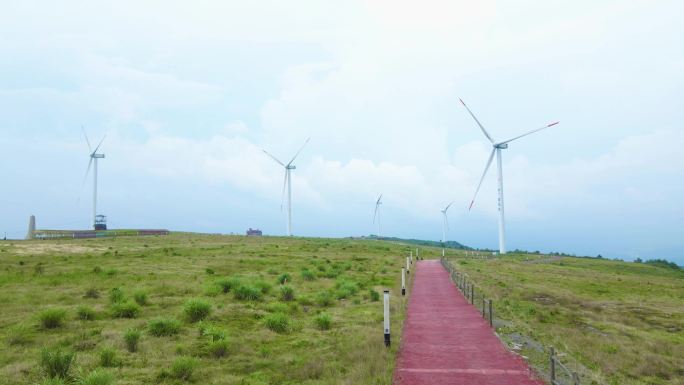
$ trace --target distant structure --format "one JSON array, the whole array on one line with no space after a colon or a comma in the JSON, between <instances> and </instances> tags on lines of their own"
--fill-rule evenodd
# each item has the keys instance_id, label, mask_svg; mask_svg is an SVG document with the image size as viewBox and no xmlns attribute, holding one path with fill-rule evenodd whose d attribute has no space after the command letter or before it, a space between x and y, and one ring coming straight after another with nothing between
<instances>
[{"instance_id":1,"label":"distant structure","mask_svg":"<svg viewBox=\"0 0 684 385\"><path fill-rule=\"evenodd\" d=\"M107 220L105 215L96 215L95 217L94 228L96 231L99 230L107 230Z\"/></svg>"},{"instance_id":2,"label":"distant structure","mask_svg":"<svg viewBox=\"0 0 684 385\"><path fill-rule=\"evenodd\" d=\"M262 231L258 229L254 229L250 228L246 231L246 235L249 236L262 236Z\"/></svg>"},{"instance_id":3,"label":"distant structure","mask_svg":"<svg viewBox=\"0 0 684 385\"><path fill-rule=\"evenodd\" d=\"M130 236L162 236L170 234L169 230L163 229L124 229L120 230L104 230L100 231L92 230L34 230L33 239L40 239L44 240L55 239L76 239L99 238L109 237Z\"/></svg>"},{"instance_id":4,"label":"distant structure","mask_svg":"<svg viewBox=\"0 0 684 385\"><path fill-rule=\"evenodd\" d=\"M28 231L26 238L27 240L32 239L34 239L34 235L36 230L36 227L35 216L33 215L30 216Z\"/></svg>"}]
</instances>

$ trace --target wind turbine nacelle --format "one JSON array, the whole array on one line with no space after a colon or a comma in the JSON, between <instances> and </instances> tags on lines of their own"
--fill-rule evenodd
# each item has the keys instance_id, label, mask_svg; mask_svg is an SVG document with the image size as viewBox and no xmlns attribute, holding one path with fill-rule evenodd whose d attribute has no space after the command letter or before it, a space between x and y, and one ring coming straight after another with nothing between
<instances>
[{"instance_id":1,"label":"wind turbine nacelle","mask_svg":"<svg viewBox=\"0 0 684 385\"><path fill-rule=\"evenodd\" d=\"M105 155L103 154L92 154L92 158L99 158L97 159L105 158Z\"/></svg>"},{"instance_id":2,"label":"wind turbine nacelle","mask_svg":"<svg viewBox=\"0 0 684 385\"><path fill-rule=\"evenodd\" d=\"M495 147L499 149L507 149L508 147L508 143L504 143L502 144L496 144Z\"/></svg>"},{"instance_id":3,"label":"wind turbine nacelle","mask_svg":"<svg viewBox=\"0 0 684 385\"><path fill-rule=\"evenodd\" d=\"M288 168L286 169L292 170L296 169L296 166L292 165L289 165L285 167Z\"/></svg>"}]
</instances>

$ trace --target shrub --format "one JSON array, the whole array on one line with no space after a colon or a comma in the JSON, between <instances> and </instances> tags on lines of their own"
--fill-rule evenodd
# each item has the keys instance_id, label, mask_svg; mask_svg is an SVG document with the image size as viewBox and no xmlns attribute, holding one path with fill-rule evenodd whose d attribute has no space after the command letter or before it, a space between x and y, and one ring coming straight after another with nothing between
<instances>
[{"instance_id":1,"label":"shrub","mask_svg":"<svg viewBox=\"0 0 684 385\"><path fill-rule=\"evenodd\" d=\"M271 330L277 333L287 333L290 329L290 321L288 317L283 313L274 313L269 315L264 318L265 325Z\"/></svg>"},{"instance_id":2,"label":"shrub","mask_svg":"<svg viewBox=\"0 0 684 385\"><path fill-rule=\"evenodd\" d=\"M277 282L282 285L286 283L291 281L291 278L289 274L287 273L283 273L278 277Z\"/></svg>"},{"instance_id":3,"label":"shrub","mask_svg":"<svg viewBox=\"0 0 684 385\"><path fill-rule=\"evenodd\" d=\"M109 295L109 299L111 303L118 303L123 301L125 297L124 294L123 290L117 287L112 289L111 288Z\"/></svg>"},{"instance_id":4,"label":"shrub","mask_svg":"<svg viewBox=\"0 0 684 385\"><path fill-rule=\"evenodd\" d=\"M240 281L238 278L234 277L230 277L228 278L222 278L216 281L215 283L220 287L223 292L223 293L227 293L235 289L241 285Z\"/></svg>"},{"instance_id":5,"label":"shrub","mask_svg":"<svg viewBox=\"0 0 684 385\"><path fill-rule=\"evenodd\" d=\"M314 320L317 327L321 330L329 330L331 326L332 321L332 317L327 313L321 313L315 317Z\"/></svg>"},{"instance_id":6,"label":"shrub","mask_svg":"<svg viewBox=\"0 0 684 385\"><path fill-rule=\"evenodd\" d=\"M205 271L207 274L211 275L215 274L215 271L214 270L210 268L206 268Z\"/></svg>"},{"instance_id":7,"label":"shrub","mask_svg":"<svg viewBox=\"0 0 684 385\"><path fill-rule=\"evenodd\" d=\"M96 316L96 315L95 311L91 308L87 306L79 306L77 309L77 318L81 320L95 320Z\"/></svg>"},{"instance_id":8,"label":"shrub","mask_svg":"<svg viewBox=\"0 0 684 385\"><path fill-rule=\"evenodd\" d=\"M284 301L291 301L295 298L294 289L290 286L285 285L280 288L281 299Z\"/></svg>"},{"instance_id":9,"label":"shrub","mask_svg":"<svg viewBox=\"0 0 684 385\"><path fill-rule=\"evenodd\" d=\"M112 374L103 370L99 369L95 369L86 376L78 381L78 385L110 385L114 383L114 378Z\"/></svg>"},{"instance_id":10,"label":"shrub","mask_svg":"<svg viewBox=\"0 0 684 385\"><path fill-rule=\"evenodd\" d=\"M113 367L117 366L116 350L111 347L106 347L101 349L99 355L100 362L100 366L105 367Z\"/></svg>"},{"instance_id":11,"label":"shrub","mask_svg":"<svg viewBox=\"0 0 684 385\"><path fill-rule=\"evenodd\" d=\"M229 342L225 339L218 339L220 340L210 341L207 345L207 352L212 356L217 358L227 356L229 348Z\"/></svg>"},{"instance_id":12,"label":"shrub","mask_svg":"<svg viewBox=\"0 0 684 385\"><path fill-rule=\"evenodd\" d=\"M66 311L63 309L52 308L44 310L39 314L39 318L41 326L46 329L52 329L57 328L63 326L66 315Z\"/></svg>"},{"instance_id":13,"label":"shrub","mask_svg":"<svg viewBox=\"0 0 684 385\"><path fill-rule=\"evenodd\" d=\"M180 357L175 360L172 365L170 371L170 377L180 380L189 381L191 378L193 373L197 366L197 361L190 357Z\"/></svg>"},{"instance_id":14,"label":"shrub","mask_svg":"<svg viewBox=\"0 0 684 385\"><path fill-rule=\"evenodd\" d=\"M93 288L88 288L90 289L87 289L84 295L84 298L91 298L95 299L100 297L99 291L97 289Z\"/></svg>"},{"instance_id":15,"label":"shrub","mask_svg":"<svg viewBox=\"0 0 684 385\"><path fill-rule=\"evenodd\" d=\"M303 279L307 281L311 281L315 280L316 276L315 273L308 269L304 269L301 271L301 275Z\"/></svg>"},{"instance_id":16,"label":"shrub","mask_svg":"<svg viewBox=\"0 0 684 385\"><path fill-rule=\"evenodd\" d=\"M218 327L211 325L201 325L200 328L200 335L204 337L209 337L211 341L226 340L226 334L224 330Z\"/></svg>"},{"instance_id":17,"label":"shrub","mask_svg":"<svg viewBox=\"0 0 684 385\"><path fill-rule=\"evenodd\" d=\"M45 377L67 379L69 376L69 372L72 364L75 358L75 354L72 352L65 352L58 348L53 350L43 348L41 355L40 365L45 374Z\"/></svg>"},{"instance_id":18,"label":"shrub","mask_svg":"<svg viewBox=\"0 0 684 385\"><path fill-rule=\"evenodd\" d=\"M31 329L27 324L20 323L8 329L6 337L6 341L8 345L12 346L19 345L24 345L32 342Z\"/></svg>"},{"instance_id":19,"label":"shrub","mask_svg":"<svg viewBox=\"0 0 684 385\"><path fill-rule=\"evenodd\" d=\"M163 318L156 318L149 321L148 324L148 330L151 335L159 337L162 336L171 336L177 334L180 330L180 322L175 319Z\"/></svg>"},{"instance_id":20,"label":"shrub","mask_svg":"<svg viewBox=\"0 0 684 385\"><path fill-rule=\"evenodd\" d=\"M185 314L191 322L197 322L207 317L211 312L211 304L203 300L199 299L190 299L184 303L184 312Z\"/></svg>"},{"instance_id":21,"label":"shrub","mask_svg":"<svg viewBox=\"0 0 684 385\"><path fill-rule=\"evenodd\" d=\"M256 288L260 289L263 294L265 294L269 293L272 287L273 286L264 281L260 280L256 281L253 284Z\"/></svg>"},{"instance_id":22,"label":"shrub","mask_svg":"<svg viewBox=\"0 0 684 385\"><path fill-rule=\"evenodd\" d=\"M380 297L380 293L375 290L371 289L370 288L369 293L371 301L375 301L373 302L379 301Z\"/></svg>"},{"instance_id":23,"label":"shrub","mask_svg":"<svg viewBox=\"0 0 684 385\"><path fill-rule=\"evenodd\" d=\"M126 347L129 352L133 352L137 351L138 343L140 339L141 335L140 330L133 328L129 328L123 335L124 342Z\"/></svg>"},{"instance_id":24,"label":"shrub","mask_svg":"<svg viewBox=\"0 0 684 385\"><path fill-rule=\"evenodd\" d=\"M323 292L319 292L316 296L316 304L320 306L325 307L332 305L333 301L333 297L329 291L321 291Z\"/></svg>"},{"instance_id":25,"label":"shrub","mask_svg":"<svg viewBox=\"0 0 684 385\"><path fill-rule=\"evenodd\" d=\"M339 299L344 299L349 297L357 293L359 289L358 284L352 281L341 280L343 281L339 281L336 285L337 290L336 291L336 297Z\"/></svg>"},{"instance_id":26,"label":"shrub","mask_svg":"<svg viewBox=\"0 0 684 385\"><path fill-rule=\"evenodd\" d=\"M234 295L236 299L241 300L249 300L256 301L261 299L263 293L259 289L252 286L246 285L242 285L234 289Z\"/></svg>"},{"instance_id":27,"label":"shrub","mask_svg":"<svg viewBox=\"0 0 684 385\"><path fill-rule=\"evenodd\" d=\"M136 318L141 308L136 304L128 301L121 303L114 303L112 306L112 313L114 317L119 318Z\"/></svg>"},{"instance_id":28,"label":"shrub","mask_svg":"<svg viewBox=\"0 0 684 385\"><path fill-rule=\"evenodd\" d=\"M137 304L141 306L144 306L148 304L148 297L146 292L141 290L139 290L134 293L134 299Z\"/></svg>"}]
</instances>

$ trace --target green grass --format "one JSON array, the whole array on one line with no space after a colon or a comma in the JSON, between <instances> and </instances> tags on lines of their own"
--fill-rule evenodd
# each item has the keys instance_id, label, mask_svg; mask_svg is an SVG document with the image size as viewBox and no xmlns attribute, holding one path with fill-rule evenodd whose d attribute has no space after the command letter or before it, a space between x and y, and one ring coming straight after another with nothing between
<instances>
[{"instance_id":1,"label":"green grass","mask_svg":"<svg viewBox=\"0 0 684 385\"><path fill-rule=\"evenodd\" d=\"M170 374L174 360L179 357L193 357L197 363L190 380L194 383L237 385L273 384L340 385L355 384L390 385L397 344L386 350L382 337L382 304L368 299L368 291L389 288L392 292L393 331L400 335L405 301L399 294L399 273L406 248L401 245L374 241L321 239L174 234L166 237L125 237L78 240L0 242L0 301L3 305L0 320L0 384L34 385L42 383L45 378L37 362L43 347L77 352L77 358L72 365L72 375L86 374L99 367L101 350L109 346L117 350L117 366L106 371L114 375L117 385L184 383ZM60 327L43 329L37 315L45 309L62 309L66 314ZM195 323L186 313L186 302L194 298L211 304L211 312ZM338 279L358 286L343 300L336 299ZM330 331L321 331L314 319L323 310L333 319ZM130 305L138 306L135 318L115 317L115 311ZM86 307L97 315L92 321L77 320L79 307ZM274 314L282 314L286 321L271 324L281 332L269 330L266 319ZM291 287L295 295L293 300L285 302L281 300L281 286ZM42 274L36 275L33 269L39 262L44 269ZM280 285L279 276L286 274L288 285ZM303 271L315 272L315 279L309 279ZM138 337L130 337L129 329L139 331ZM142 304L139 293L146 293Z\"/></svg>"},{"instance_id":2,"label":"green grass","mask_svg":"<svg viewBox=\"0 0 684 385\"><path fill-rule=\"evenodd\" d=\"M42 328L47 329L53 329L58 328L64 326L66 317L66 310L59 308L52 308L41 311L38 315L39 321Z\"/></svg>"},{"instance_id":3,"label":"green grass","mask_svg":"<svg viewBox=\"0 0 684 385\"><path fill-rule=\"evenodd\" d=\"M142 334L140 330L135 328L130 328L125 331L123 338L126 349L130 352L136 352L138 349L138 345Z\"/></svg>"},{"instance_id":4,"label":"green grass","mask_svg":"<svg viewBox=\"0 0 684 385\"><path fill-rule=\"evenodd\" d=\"M566 355L561 358L582 376L582 384L651 385L684 384L684 271L656 265L586 258L554 257L541 255L509 254L502 258L492 259L471 259L460 256L452 259L458 269L467 273L477 285L476 293L484 292L486 297L493 298L497 330L507 343L523 344L521 354L529 358L535 367L543 371L548 364L547 352L542 349L552 346Z\"/></svg>"},{"instance_id":5,"label":"green grass","mask_svg":"<svg viewBox=\"0 0 684 385\"><path fill-rule=\"evenodd\" d=\"M209 316L210 312L211 314L212 307L210 303L204 300L196 298L194 298L186 301L184 305L184 312L186 316L190 322L197 322L202 320Z\"/></svg>"}]
</instances>

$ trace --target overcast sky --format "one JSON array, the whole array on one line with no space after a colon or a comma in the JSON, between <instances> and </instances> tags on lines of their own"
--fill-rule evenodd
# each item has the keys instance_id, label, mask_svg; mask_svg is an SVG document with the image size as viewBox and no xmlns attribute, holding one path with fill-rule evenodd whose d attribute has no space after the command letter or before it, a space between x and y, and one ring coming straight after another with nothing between
<instances>
[{"instance_id":1,"label":"overcast sky","mask_svg":"<svg viewBox=\"0 0 684 385\"><path fill-rule=\"evenodd\" d=\"M39 228L85 228L90 225L91 181L83 185L89 152L80 128L83 124L93 143L106 134L100 166L99 212L108 215L110 227L133 227L229 233L257 227L274 236L285 232L285 215L280 210L283 169L261 152L262 147L283 160L289 160L308 136L312 139L297 160L293 180L293 230L296 235L336 237L374 233L373 210L377 194L383 193L383 234L437 240L441 237L440 209L453 200L448 238L475 247L497 248L496 172L490 169L472 212L467 208L492 147L457 100L463 98L496 140L503 140L559 119L561 124L514 142L503 153L508 247L633 259L663 257L684 263L684 154L684 47L683 5L676 1L338 1L232 1L4 2L0 18L0 159L2 163L0 229L12 237L24 237L30 214L36 214Z\"/></svg>"}]
</instances>

